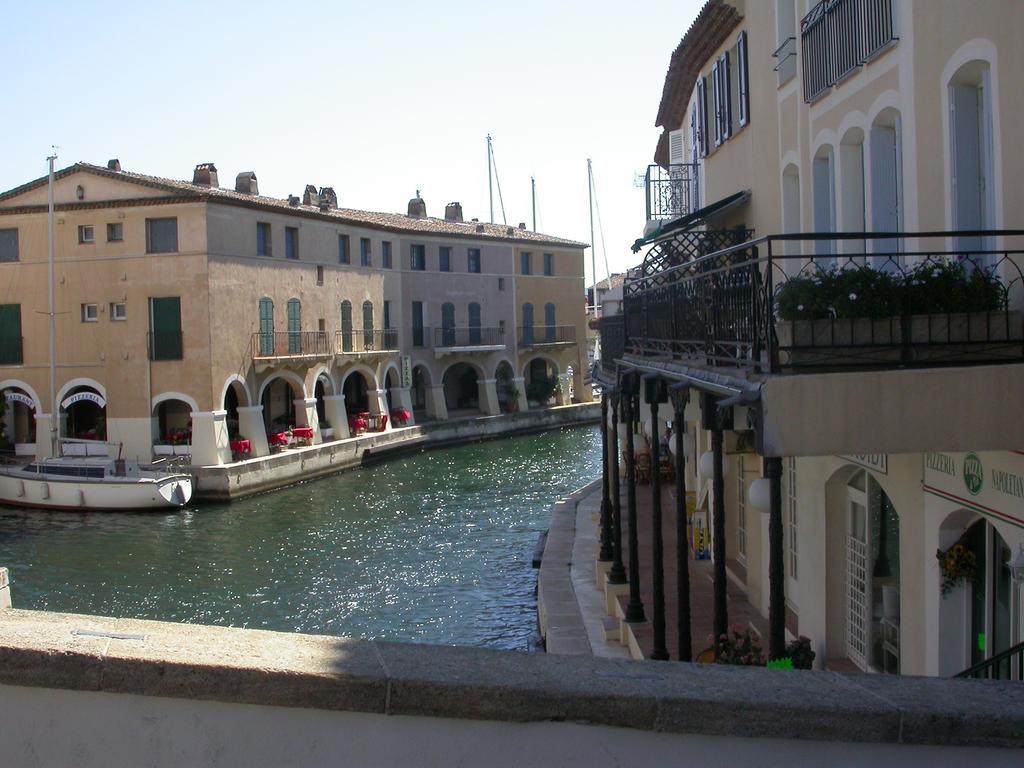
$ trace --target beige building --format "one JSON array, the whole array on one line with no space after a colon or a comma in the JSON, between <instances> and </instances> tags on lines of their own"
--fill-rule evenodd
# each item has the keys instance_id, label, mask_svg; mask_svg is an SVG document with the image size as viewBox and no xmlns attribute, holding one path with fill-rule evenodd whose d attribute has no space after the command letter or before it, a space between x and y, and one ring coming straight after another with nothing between
<instances>
[{"instance_id":1,"label":"beige building","mask_svg":"<svg viewBox=\"0 0 1024 768\"><path fill-rule=\"evenodd\" d=\"M648 178L649 221L635 249L645 257L625 285L624 320L606 324L605 375L620 382L632 371L675 383L692 393L685 411L692 518L711 535L721 586L731 579L769 622L772 647L800 634L809 637L822 667L949 676L982 662L1005 676L1011 666L996 661L1024 638L1021 586L1024 570L1024 458L1020 445L1024 419L1016 402L1024 384L1024 252L1020 227L1022 159L1007 144L1024 115L1013 84L1024 74L1024 18L1013 0L963 3L946 0L773 0L762 2L709 0L672 56L657 120L663 131ZM715 430L723 435L716 468Z\"/></svg>"},{"instance_id":2,"label":"beige building","mask_svg":"<svg viewBox=\"0 0 1024 768\"><path fill-rule=\"evenodd\" d=\"M6 397L5 440L20 454L48 455L54 403L64 452L105 454L109 449L144 460L160 455L191 454L193 464L209 466L233 461L232 442L244 438L253 457L269 453L268 437L293 427L311 427L313 443L349 438L351 427L388 430L403 410L418 421L531 407L526 395L538 360L580 400L587 400L572 329L582 328L582 265L584 244L519 229L463 220L459 204L449 204L445 219L427 217L423 200L410 201L408 215L340 209L333 189L307 186L302 198L276 199L259 195L255 173L239 173L232 187L221 186L213 163L196 166L190 183L126 172L114 160L106 167L78 163L55 173L56 392L49 392L47 328L47 181L46 177L0 195L0 388ZM533 301L555 305L551 324L535 319L545 343L521 344L519 292ZM551 264L552 274L523 278L513 269L524 249Z\"/></svg>"}]
</instances>

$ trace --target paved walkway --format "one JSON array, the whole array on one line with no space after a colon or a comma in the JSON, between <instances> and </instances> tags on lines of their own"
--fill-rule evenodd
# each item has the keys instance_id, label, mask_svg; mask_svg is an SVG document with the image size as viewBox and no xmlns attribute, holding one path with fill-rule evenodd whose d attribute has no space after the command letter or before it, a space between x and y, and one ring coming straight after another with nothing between
<instances>
[{"instance_id":1,"label":"paved walkway","mask_svg":"<svg viewBox=\"0 0 1024 768\"><path fill-rule=\"evenodd\" d=\"M579 654L589 649L594 656L623 657L631 655L625 642L632 636L634 656L638 653L649 659L653 646L653 596L651 572L652 535L650 486L638 486L637 493L641 598L644 604L647 622L628 625L629 632L621 632L621 621L629 593L614 598L610 603L616 615L609 618L605 593L598 589L597 566L601 485L597 481L559 504L559 531L555 538L559 572L565 567L565 556L569 554L569 579L560 574L560 604L563 611L570 584L579 613L572 619L575 640L571 643L548 642L548 652ZM666 620L666 641L671 659L678 659L678 604L675 557L676 547L674 486L663 487L662 494ZM711 561L689 561L692 641L694 657L709 646L713 628L713 579ZM765 622L748 602L742 589L730 580L728 592L729 622L752 626L763 633ZM625 491L623 482L622 499L624 559L628 570L628 537ZM585 631L586 642L580 642ZM550 562L546 550L545 563Z\"/></svg>"}]
</instances>

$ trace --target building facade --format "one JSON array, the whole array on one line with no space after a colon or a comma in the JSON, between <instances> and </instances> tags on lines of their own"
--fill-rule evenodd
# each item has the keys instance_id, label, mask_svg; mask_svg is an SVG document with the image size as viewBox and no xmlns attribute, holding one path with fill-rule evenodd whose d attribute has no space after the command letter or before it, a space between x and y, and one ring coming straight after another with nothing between
<instances>
[{"instance_id":1,"label":"building facade","mask_svg":"<svg viewBox=\"0 0 1024 768\"><path fill-rule=\"evenodd\" d=\"M661 418L672 420L676 407L664 390L633 380L643 376L689 394L678 429L686 431L690 520L710 534L722 604L728 579L767 620L772 652L778 654L788 637L809 636L820 666L906 674L951 675L988 660L1005 675L1012 664L995 661L1024 639L1020 589L1024 571L1022 411L1015 403L1024 381L1024 239L1020 227L1022 159L1007 144L1023 114L1011 85L1024 71L1024 56L1016 43L1024 22L1013 1L972 4L910 0L773 0L769 2L709 1L672 56L657 120L663 131L648 178L649 220L634 249L645 257L625 281L624 319L602 323L603 374L622 399L639 398L632 422L650 417L645 395L662 396Z\"/></svg>"},{"instance_id":2,"label":"building facade","mask_svg":"<svg viewBox=\"0 0 1024 768\"><path fill-rule=\"evenodd\" d=\"M303 196L281 200L259 195L255 173L238 174L234 187L221 187L214 164L197 165L191 183L126 172L113 160L105 167L78 163L55 173L55 234L56 392L49 392L47 324L48 183L45 177L0 195L0 269L5 295L0 302L0 388L5 394L4 436L18 454L51 455L51 415L57 407L57 432L66 452L106 454L109 450L145 461L169 453L190 453L193 464L206 466L232 462L232 441L247 439L254 457L270 452L267 436L292 427L311 427L313 443L349 438L351 417L376 430L392 429L394 412L408 411L413 421L502 412L588 398L575 338L584 334L583 292L583 244L515 228L463 220L459 204L449 205L444 219L428 217L422 199L410 200L408 215L339 209L333 189L307 186ZM522 344L520 295L555 309L535 320L542 343ZM557 397L531 403L527 392L541 369L559 382ZM524 277L513 268L525 248L551 266L550 273Z\"/></svg>"}]
</instances>

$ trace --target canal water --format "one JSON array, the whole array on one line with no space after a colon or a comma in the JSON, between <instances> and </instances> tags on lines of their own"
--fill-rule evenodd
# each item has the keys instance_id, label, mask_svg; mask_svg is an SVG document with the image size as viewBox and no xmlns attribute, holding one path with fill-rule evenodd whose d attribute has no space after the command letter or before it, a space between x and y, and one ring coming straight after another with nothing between
<instances>
[{"instance_id":1,"label":"canal water","mask_svg":"<svg viewBox=\"0 0 1024 768\"><path fill-rule=\"evenodd\" d=\"M226 505L200 505L171 514L44 513L0 508L0 565L10 568L14 607L403 641L526 650L536 625L532 553L539 533L548 526L550 503L600 476L600 436L596 427L578 427L415 454Z\"/></svg>"}]
</instances>

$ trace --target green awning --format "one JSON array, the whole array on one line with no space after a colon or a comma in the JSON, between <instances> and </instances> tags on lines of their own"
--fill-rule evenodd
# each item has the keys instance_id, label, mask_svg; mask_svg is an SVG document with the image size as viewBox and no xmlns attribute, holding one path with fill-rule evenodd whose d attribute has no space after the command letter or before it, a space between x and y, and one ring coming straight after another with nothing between
<instances>
[{"instance_id":1,"label":"green awning","mask_svg":"<svg viewBox=\"0 0 1024 768\"><path fill-rule=\"evenodd\" d=\"M740 191L720 200L679 218L669 221L647 236L636 240L632 247L632 251L636 253L646 245L652 244L675 233L690 229L703 223L710 217L726 209L747 201L750 197L750 191Z\"/></svg>"}]
</instances>

